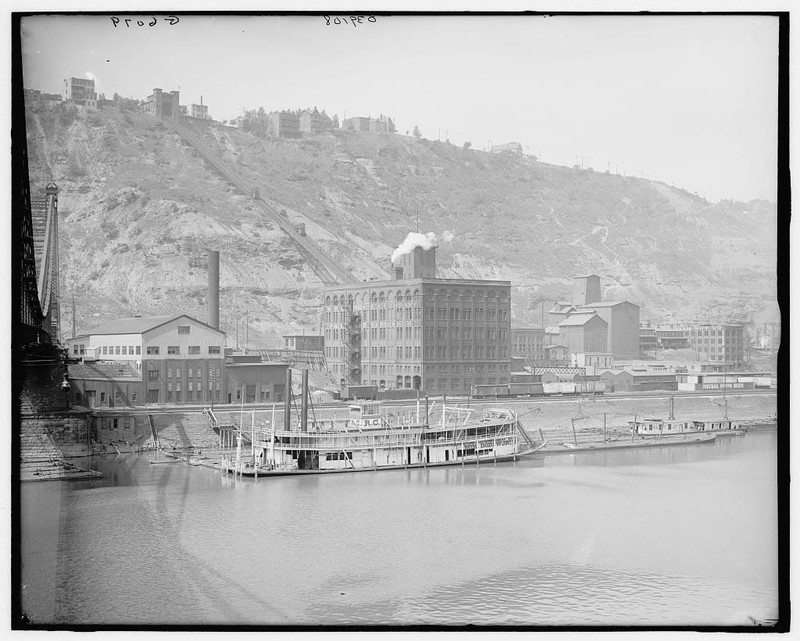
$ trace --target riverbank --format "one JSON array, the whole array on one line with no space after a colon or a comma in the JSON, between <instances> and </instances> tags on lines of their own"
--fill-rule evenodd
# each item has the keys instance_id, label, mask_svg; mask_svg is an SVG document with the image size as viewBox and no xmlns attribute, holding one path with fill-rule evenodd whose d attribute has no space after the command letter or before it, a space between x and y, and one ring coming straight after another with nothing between
<instances>
[{"instance_id":1,"label":"riverbank","mask_svg":"<svg viewBox=\"0 0 800 641\"><path fill-rule=\"evenodd\" d=\"M103 476L101 472L77 466L69 462L59 459L54 460L32 461L26 461L20 465L20 481L24 482L39 481L70 480L98 478Z\"/></svg>"}]
</instances>

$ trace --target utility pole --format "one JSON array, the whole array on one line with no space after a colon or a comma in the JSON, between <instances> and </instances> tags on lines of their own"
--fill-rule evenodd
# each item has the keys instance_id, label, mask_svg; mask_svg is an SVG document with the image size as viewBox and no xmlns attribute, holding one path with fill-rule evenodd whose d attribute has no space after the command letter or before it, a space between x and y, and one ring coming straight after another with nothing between
<instances>
[{"instance_id":1,"label":"utility pole","mask_svg":"<svg viewBox=\"0 0 800 641\"><path fill-rule=\"evenodd\" d=\"M75 300L74 291L72 297L72 338L76 338L76 319Z\"/></svg>"}]
</instances>

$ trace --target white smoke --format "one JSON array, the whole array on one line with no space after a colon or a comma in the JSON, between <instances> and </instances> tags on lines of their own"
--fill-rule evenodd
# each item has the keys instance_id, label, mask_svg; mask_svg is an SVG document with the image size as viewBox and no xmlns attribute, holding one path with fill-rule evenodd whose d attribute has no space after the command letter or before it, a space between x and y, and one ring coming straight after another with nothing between
<instances>
[{"instance_id":1,"label":"white smoke","mask_svg":"<svg viewBox=\"0 0 800 641\"><path fill-rule=\"evenodd\" d=\"M391 257L393 263L401 256L412 252L417 247L421 247L425 250L431 249L437 243L437 235L433 232L429 232L424 234L417 232L410 232L405 239L394 251Z\"/></svg>"},{"instance_id":2,"label":"white smoke","mask_svg":"<svg viewBox=\"0 0 800 641\"><path fill-rule=\"evenodd\" d=\"M392 264L401 256L410 253L417 247L421 247L425 250L429 250L438 244L439 239L434 232L421 233L417 232L410 232L405 239L394 251L391 257ZM454 234L449 231L445 230L442 235L441 240L444 243L450 243L455 238Z\"/></svg>"}]
</instances>

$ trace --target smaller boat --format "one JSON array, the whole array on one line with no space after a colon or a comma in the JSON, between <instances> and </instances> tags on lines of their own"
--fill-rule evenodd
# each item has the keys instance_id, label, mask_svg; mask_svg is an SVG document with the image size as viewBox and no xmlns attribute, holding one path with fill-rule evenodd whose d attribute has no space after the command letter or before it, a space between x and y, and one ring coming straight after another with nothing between
<instances>
[{"instance_id":1,"label":"smaller boat","mask_svg":"<svg viewBox=\"0 0 800 641\"><path fill-rule=\"evenodd\" d=\"M163 464L178 463L180 459L166 459L164 460L150 460L149 463L154 465Z\"/></svg>"},{"instance_id":2,"label":"smaller boat","mask_svg":"<svg viewBox=\"0 0 800 641\"><path fill-rule=\"evenodd\" d=\"M628 422L631 428L637 436L648 437L673 436L673 435L707 433L734 435L742 434L747 430L742 429L739 423L729 420L696 421L698 420L647 418Z\"/></svg>"}]
</instances>

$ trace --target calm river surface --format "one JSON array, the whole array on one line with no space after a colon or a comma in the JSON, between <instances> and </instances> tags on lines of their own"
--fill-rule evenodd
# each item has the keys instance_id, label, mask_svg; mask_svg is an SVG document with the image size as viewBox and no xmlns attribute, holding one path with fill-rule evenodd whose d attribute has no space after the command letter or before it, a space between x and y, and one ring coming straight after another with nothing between
<instances>
[{"instance_id":1,"label":"calm river surface","mask_svg":"<svg viewBox=\"0 0 800 641\"><path fill-rule=\"evenodd\" d=\"M36 624L231 624L644 625L746 625L752 617L778 616L776 432L719 438L715 443L622 451L562 454L508 464L320 476L235 480L210 469L180 465L150 465L145 454L94 459L92 465L107 475L101 480L22 484L23 608Z\"/></svg>"}]
</instances>

